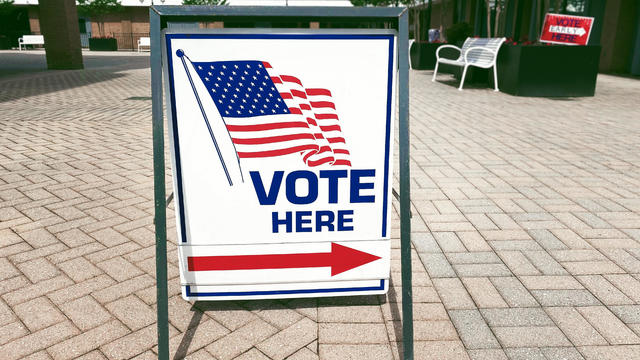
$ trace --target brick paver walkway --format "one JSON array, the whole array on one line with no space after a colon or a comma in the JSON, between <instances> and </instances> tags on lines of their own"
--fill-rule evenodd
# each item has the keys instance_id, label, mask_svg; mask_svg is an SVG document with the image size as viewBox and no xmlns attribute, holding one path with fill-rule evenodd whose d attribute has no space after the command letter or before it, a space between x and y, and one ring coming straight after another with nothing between
<instances>
[{"instance_id":1,"label":"brick paver walkway","mask_svg":"<svg viewBox=\"0 0 640 360\"><path fill-rule=\"evenodd\" d=\"M640 81L601 75L596 98L557 100L513 97L485 89L470 89L460 92L446 83L430 83L430 72L412 72L412 146L415 333L417 359L611 359L640 358L640 168L638 105ZM155 304L151 134L148 57L135 55L89 55L87 71L36 72L43 53L0 52L0 68L29 64L28 72L0 77L0 355L0 359L102 359L155 358ZM179 295L175 228L169 228L171 352L179 359L399 359L397 341L401 339L399 287L392 288L387 296L270 301L187 303ZM393 250L392 283L399 286L399 251ZM398 236L398 216L394 218L394 235Z\"/></svg>"}]
</instances>

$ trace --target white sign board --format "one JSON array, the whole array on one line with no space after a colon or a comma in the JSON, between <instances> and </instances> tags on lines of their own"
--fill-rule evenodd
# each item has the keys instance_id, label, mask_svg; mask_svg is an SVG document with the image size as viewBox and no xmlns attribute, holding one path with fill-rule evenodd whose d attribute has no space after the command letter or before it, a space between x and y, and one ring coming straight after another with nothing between
<instances>
[{"instance_id":1,"label":"white sign board","mask_svg":"<svg viewBox=\"0 0 640 360\"><path fill-rule=\"evenodd\" d=\"M258 29L218 29L205 32L164 32L165 81L167 98L180 262L183 297L187 299L216 300L378 294L387 292L390 267L390 215L392 176L393 120L395 113L396 70L396 34L388 30L344 31L298 30L294 32Z\"/></svg>"}]
</instances>

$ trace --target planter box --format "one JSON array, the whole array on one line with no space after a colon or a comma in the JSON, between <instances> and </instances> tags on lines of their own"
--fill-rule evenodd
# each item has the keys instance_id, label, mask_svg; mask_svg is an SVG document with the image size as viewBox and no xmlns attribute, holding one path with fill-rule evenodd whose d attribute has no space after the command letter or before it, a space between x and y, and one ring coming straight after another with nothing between
<instances>
[{"instance_id":1,"label":"planter box","mask_svg":"<svg viewBox=\"0 0 640 360\"><path fill-rule=\"evenodd\" d=\"M89 38L89 49L93 51L117 51L117 40L114 38Z\"/></svg>"},{"instance_id":2,"label":"planter box","mask_svg":"<svg viewBox=\"0 0 640 360\"><path fill-rule=\"evenodd\" d=\"M411 47L410 50L411 68L418 70L433 70L435 66L436 61L436 57L435 55L437 48L444 44L440 43L414 42Z\"/></svg>"},{"instance_id":3,"label":"planter box","mask_svg":"<svg viewBox=\"0 0 640 360\"><path fill-rule=\"evenodd\" d=\"M500 50L497 63L499 87L500 91L518 96L549 97L570 97L593 96L595 92L601 46L585 46L503 45ZM491 84L493 79L489 77Z\"/></svg>"}]
</instances>

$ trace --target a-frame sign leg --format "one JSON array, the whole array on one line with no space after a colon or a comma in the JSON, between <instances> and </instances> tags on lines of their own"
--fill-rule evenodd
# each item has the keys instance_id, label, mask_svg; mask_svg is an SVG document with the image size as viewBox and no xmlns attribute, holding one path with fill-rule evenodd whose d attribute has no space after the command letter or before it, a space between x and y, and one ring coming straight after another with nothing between
<instances>
[{"instance_id":1,"label":"a-frame sign leg","mask_svg":"<svg viewBox=\"0 0 640 360\"><path fill-rule=\"evenodd\" d=\"M158 348L158 359L163 360L169 360L169 353L168 310L167 263L166 244L167 240L166 231L166 208L164 138L162 87L162 56L160 15L156 13L154 9L150 7L151 53L150 57L151 65L152 113L154 188L156 251L157 314Z\"/></svg>"},{"instance_id":2,"label":"a-frame sign leg","mask_svg":"<svg viewBox=\"0 0 640 360\"><path fill-rule=\"evenodd\" d=\"M399 63L399 76L398 80L399 92L399 143L400 197L401 239L401 262L402 284L402 296L403 356L404 360L414 360L413 337L412 277L411 259L410 186L410 158L409 119L409 94L408 51L408 14L406 8L399 17L398 57Z\"/></svg>"}]
</instances>

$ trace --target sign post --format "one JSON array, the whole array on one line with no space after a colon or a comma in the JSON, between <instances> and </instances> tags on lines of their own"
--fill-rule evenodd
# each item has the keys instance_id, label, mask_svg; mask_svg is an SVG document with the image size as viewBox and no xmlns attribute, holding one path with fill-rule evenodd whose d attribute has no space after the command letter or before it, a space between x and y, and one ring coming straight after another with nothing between
<instances>
[{"instance_id":1,"label":"sign post","mask_svg":"<svg viewBox=\"0 0 640 360\"><path fill-rule=\"evenodd\" d=\"M389 288L393 124L397 94L399 118L403 335L404 359L413 359L413 343L409 201L408 58L408 22L405 8L228 7L178 7L158 6L150 8L154 154L154 167L159 359L168 358L168 323L166 257L166 218L162 76L166 93L183 297L189 300L218 300L382 294ZM288 19L363 23L383 20L398 29L234 29L172 30L166 26L171 22L203 21Z\"/></svg>"}]
</instances>

